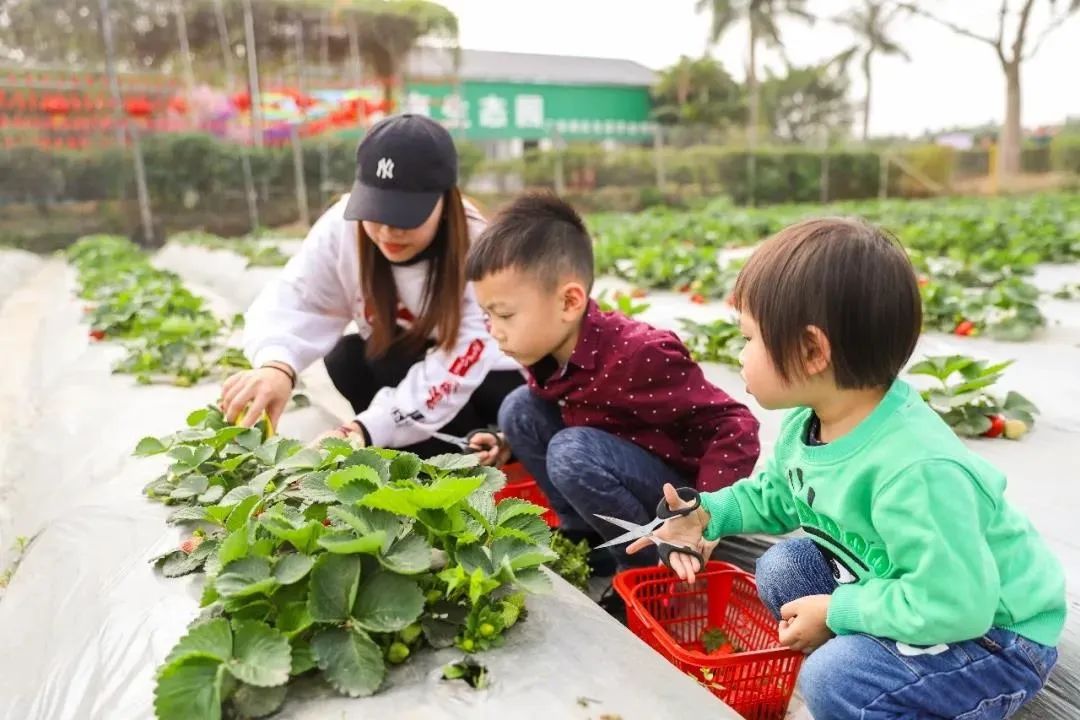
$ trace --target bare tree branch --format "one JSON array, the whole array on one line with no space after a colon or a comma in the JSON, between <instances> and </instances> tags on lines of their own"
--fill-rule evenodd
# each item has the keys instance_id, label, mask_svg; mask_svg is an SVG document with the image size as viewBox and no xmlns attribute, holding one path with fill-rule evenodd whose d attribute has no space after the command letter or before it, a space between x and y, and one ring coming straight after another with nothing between
<instances>
[{"instance_id":1,"label":"bare tree branch","mask_svg":"<svg viewBox=\"0 0 1080 720\"><path fill-rule=\"evenodd\" d=\"M1050 20L1048 25L1034 42L1029 52L1023 55L1024 61L1029 60L1034 57L1047 37L1052 34L1054 30L1061 26L1068 17L1076 11L1071 7Z\"/></svg>"},{"instance_id":2,"label":"bare tree branch","mask_svg":"<svg viewBox=\"0 0 1080 720\"><path fill-rule=\"evenodd\" d=\"M1004 54L1004 37L1006 20L1008 13L1008 0L1002 0L1002 5L999 14L999 18L997 39L994 48L1003 66L1008 62Z\"/></svg>"},{"instance_id":3,"label":"bare tree branch","mask_svg":"<svg viewBox=\"0 0 1080 720\"><path fill-rule=\"evenodd\" d=\"M937 16L925 10L910 2L899 2L895 4L913 14L923 17L947 28L958 34L990 45L995 48L999 46L998 42L993 38L981 35L961 26Z\"/></svg>"},{"instance_id":4,"label":"bare tree branch","mask_svg":"<svg viewBox=\"0 0 1080 720\"><path fill-rule=\"evenodd\" d=\"M1012 47L1012 62L1017 63L1021 61L1023 53L1023 46L1030 17L1031 12L1034 4L1034 0L1027 0L1021 12L1020 22Z\"/></svg>"}]
</instances>

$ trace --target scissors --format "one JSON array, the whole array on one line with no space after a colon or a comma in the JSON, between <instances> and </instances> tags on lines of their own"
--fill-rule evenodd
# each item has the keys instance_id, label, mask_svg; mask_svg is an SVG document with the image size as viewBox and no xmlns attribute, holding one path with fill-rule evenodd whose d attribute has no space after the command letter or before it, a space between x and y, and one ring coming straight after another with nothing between
<instances>
[{"instance_id":1,"label":"scissors","mask_svg":"<svg viewBox=\"0 0 1080 720\"><path fill-rule=\"evenodd\" d=\"M495 439L495 449L501 449L503 442L497 430L491 429L477 429L470 432L464 437L460 437L440 432L435 432L431 433L432 437L439 440L456 446L466 453L478 452L478 448L471 447L471 442L474 437L479 434L491 434ZM479 450L486 450L492 448L488 447L486 448L479 448Z\"/></svg>"},{"instance_id":2,"label":"scissors","mask_svg":"<svg viewBox=\"0 0 1080 720\"><path fill-rule=\"evenodd\" d=\"M641 525L601 514L595 514L595 516L628 531L623 534L598 546L597 549L626 543L648 536L657 547L662 562L671 569L670 557L672 553L679 553L698 559L700 568L704 569L706 565L704 557L697 551L689 547L669 543L654 536L652 532L671 518L688 516L701 505L699 492L689 487L681 487L676 490L680 498L692 505L674 510L669 507L663 497L658 503L655 519L645 524Z\"/></svg>"}]
</instances>

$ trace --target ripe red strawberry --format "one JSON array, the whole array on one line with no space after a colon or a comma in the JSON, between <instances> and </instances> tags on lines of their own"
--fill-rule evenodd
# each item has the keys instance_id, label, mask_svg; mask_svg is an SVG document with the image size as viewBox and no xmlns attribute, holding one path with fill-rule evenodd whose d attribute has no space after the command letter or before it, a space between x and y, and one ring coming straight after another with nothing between
<instances>
[{"instance_id":1,"label":"ripe red strawberry","mask_svg":"<svg viewBox=\"0 0 1080 720\"><path fill-rule=\"evenodd\" d=\"M691 288L691 283L687 283L679 286L676 290L680 293L686 293L690 292Z\"/></svg>"},{"instance_id":2,"label":"ripe red strawberry","mask_svg":"<svg viewBox=\"0 0 1080 720\"><path fill-rule=\"evenodd\" d=\"M186 554L190 554L201 545L204 539L202 536L192 536L181 542L180 550Z\"/></svg>"},{"instance_id":3,"label":"ripe red strawberry","mask_svg":"<svg viewBox=\"0 0 1080 720\"><path fill-rule=\"evenodd\" d=\"M697 304L704 304L708 301L703 295L699 293L694 293L690 298L690 302Z\"/></svg>"},{"instance_id":4,"label":"ripe red strawberry","mask_svg":"<svg viewBox=\"0 0 1080 720\"><path fill-rule=\"evenodd\" d=\"M631 293L631 297L635 299L641 299L647 297L647 290L640 288L635 288Z\"/></svg>"},{"instance_id":5,"label":"ripe red strawberry","mask_svg":"<svg viewBox=\"0 0 1080 720\"><path fill-rule=\"evenodd\" d=\"M983 433L983 437L996 438L1002 435L1005 430L1006 425L1006 421L1003 415L999 414L997 414L990 416L991 426L987 431Z\"/></svg>"},{"instance_id":6,"label":"ripe red strawberry","mask_svg":"<svg viewBox=\"0 0 1080 720\"><path fill-rule=\"evenodd\" d=\"M954 334L960 336L968 336L972 335L975 329L975 325L972 321L964 320L957 324L954 330Z\"/></svg>"},{"instance_id":7,"label":"ripe red strawberry","mask_svg":"<svg viewBox=\"0 0 1080 720\"><path fill-rule=\"evenodd\" d=\"M330 518L324 518L322 521L323 526L328 527L330 526L332 522Z\"/></svg>"},{"instance_id":8,"label":"ripe red strawberry","mask_svg":"<svg viewBox=\"0 0 1080 720\"><path fill-rule=\"evenodd\" d=\"M105 331L98 329L91 329L88 334L91 339L96 342L101 341L105 338Z\"/></svg>"}]
</instances>

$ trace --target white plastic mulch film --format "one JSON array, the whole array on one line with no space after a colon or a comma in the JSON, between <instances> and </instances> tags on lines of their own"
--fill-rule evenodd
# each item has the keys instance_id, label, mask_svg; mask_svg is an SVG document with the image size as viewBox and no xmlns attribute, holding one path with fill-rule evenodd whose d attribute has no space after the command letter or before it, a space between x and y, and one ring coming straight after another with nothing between
<instances>
[{"instance_id":1,"label":"white plastic mulch film","mask_svg":"<svg viewBox=\"0 0 1080 720\"><path fill-rule=\"evenodd\" d=\"M165 524L167 509L142 497L142 487L163 469L161 458L135 458L130 454L139 437L165 435L181 428L189 412L215 399L217 387L208 384L189 389L136 385L131 377L109 373L119 349L109 344L89 344L79 304L73 297L73 273L63 262L0 251L0 330L5 358L0 380L0 567L15 560L15 537L32 538L0 602L0 718L7 720L117 720L153 718L154 672L198 612L201 574L164 579L147 560L178 545L182 532ZM664 717L673 712L692 717L737 717L710 693L670 665L574 589L556 577L554 594L528 597L529 617L509 631L505 647L475 656L489 670L490 684L484 691L440 679L442 666L463 656L459 650L423 651L390 673L381 691L369 698L349 699L313 682L294 682L278 718L527 718ZM308 440L335 422L316 397L315 405L285 414L280 434ZM215 297L215 311L240 311L229 297ZM221 255L220 273L242 272ZM244 286L240 278L231 274L221 285ZM211 296L206 287L193 277L190 287Z\"/></svg>"}]
</instances>

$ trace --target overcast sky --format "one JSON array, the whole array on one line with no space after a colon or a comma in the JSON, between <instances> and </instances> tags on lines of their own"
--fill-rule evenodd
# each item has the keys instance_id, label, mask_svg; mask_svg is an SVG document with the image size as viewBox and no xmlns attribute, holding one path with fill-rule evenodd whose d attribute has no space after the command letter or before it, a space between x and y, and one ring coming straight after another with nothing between
<instances>
[{"instance_id":1,"label":"overcast sky","mask_svg":"<svg viewBox=\"0 0 1080 720\"><path fill-rule=\"evenodd\" d=\"M465 48L633 59L655 70L670 65L682 54L700 55L705 45L709 19L694 12L695 0L439 0L459 16L461 43ZM910 53L911 63L897 57L877 57L874 66L874 94L870 123L871 134L918 134L924 130L1001 121L1004 113L1004 79L994 51L989 45L959 36L924 19L905 17L895 23L894 38ZM1023 80L1023 120L1026 127L1062 122L1068 116L1080 116L1080 15L1076 15L1047 38L1035 59L1025 65ZM848 31L821 21L811 28L793 20L781 26L789 58L800 65L832 57L853 43ZM999 0L923 0L923 5L937 7L944 16L985 35L995 35ZM735 77L744 78L747 46L745 26L737 26L713 52ZM835 16L862 0L809 0L808 8L819 17ZM1049 25L1051 0L1036 0L1029 37L1033 39ZM862 72L853 72L853 99L863 96ZM778 54L769 52L763 60L768 67L783 67ZM1016 25L1014 12L1005 36L1010 44ZM1059 9L1069 0L1058 0Z\"/></svg>"}]
</instances>

